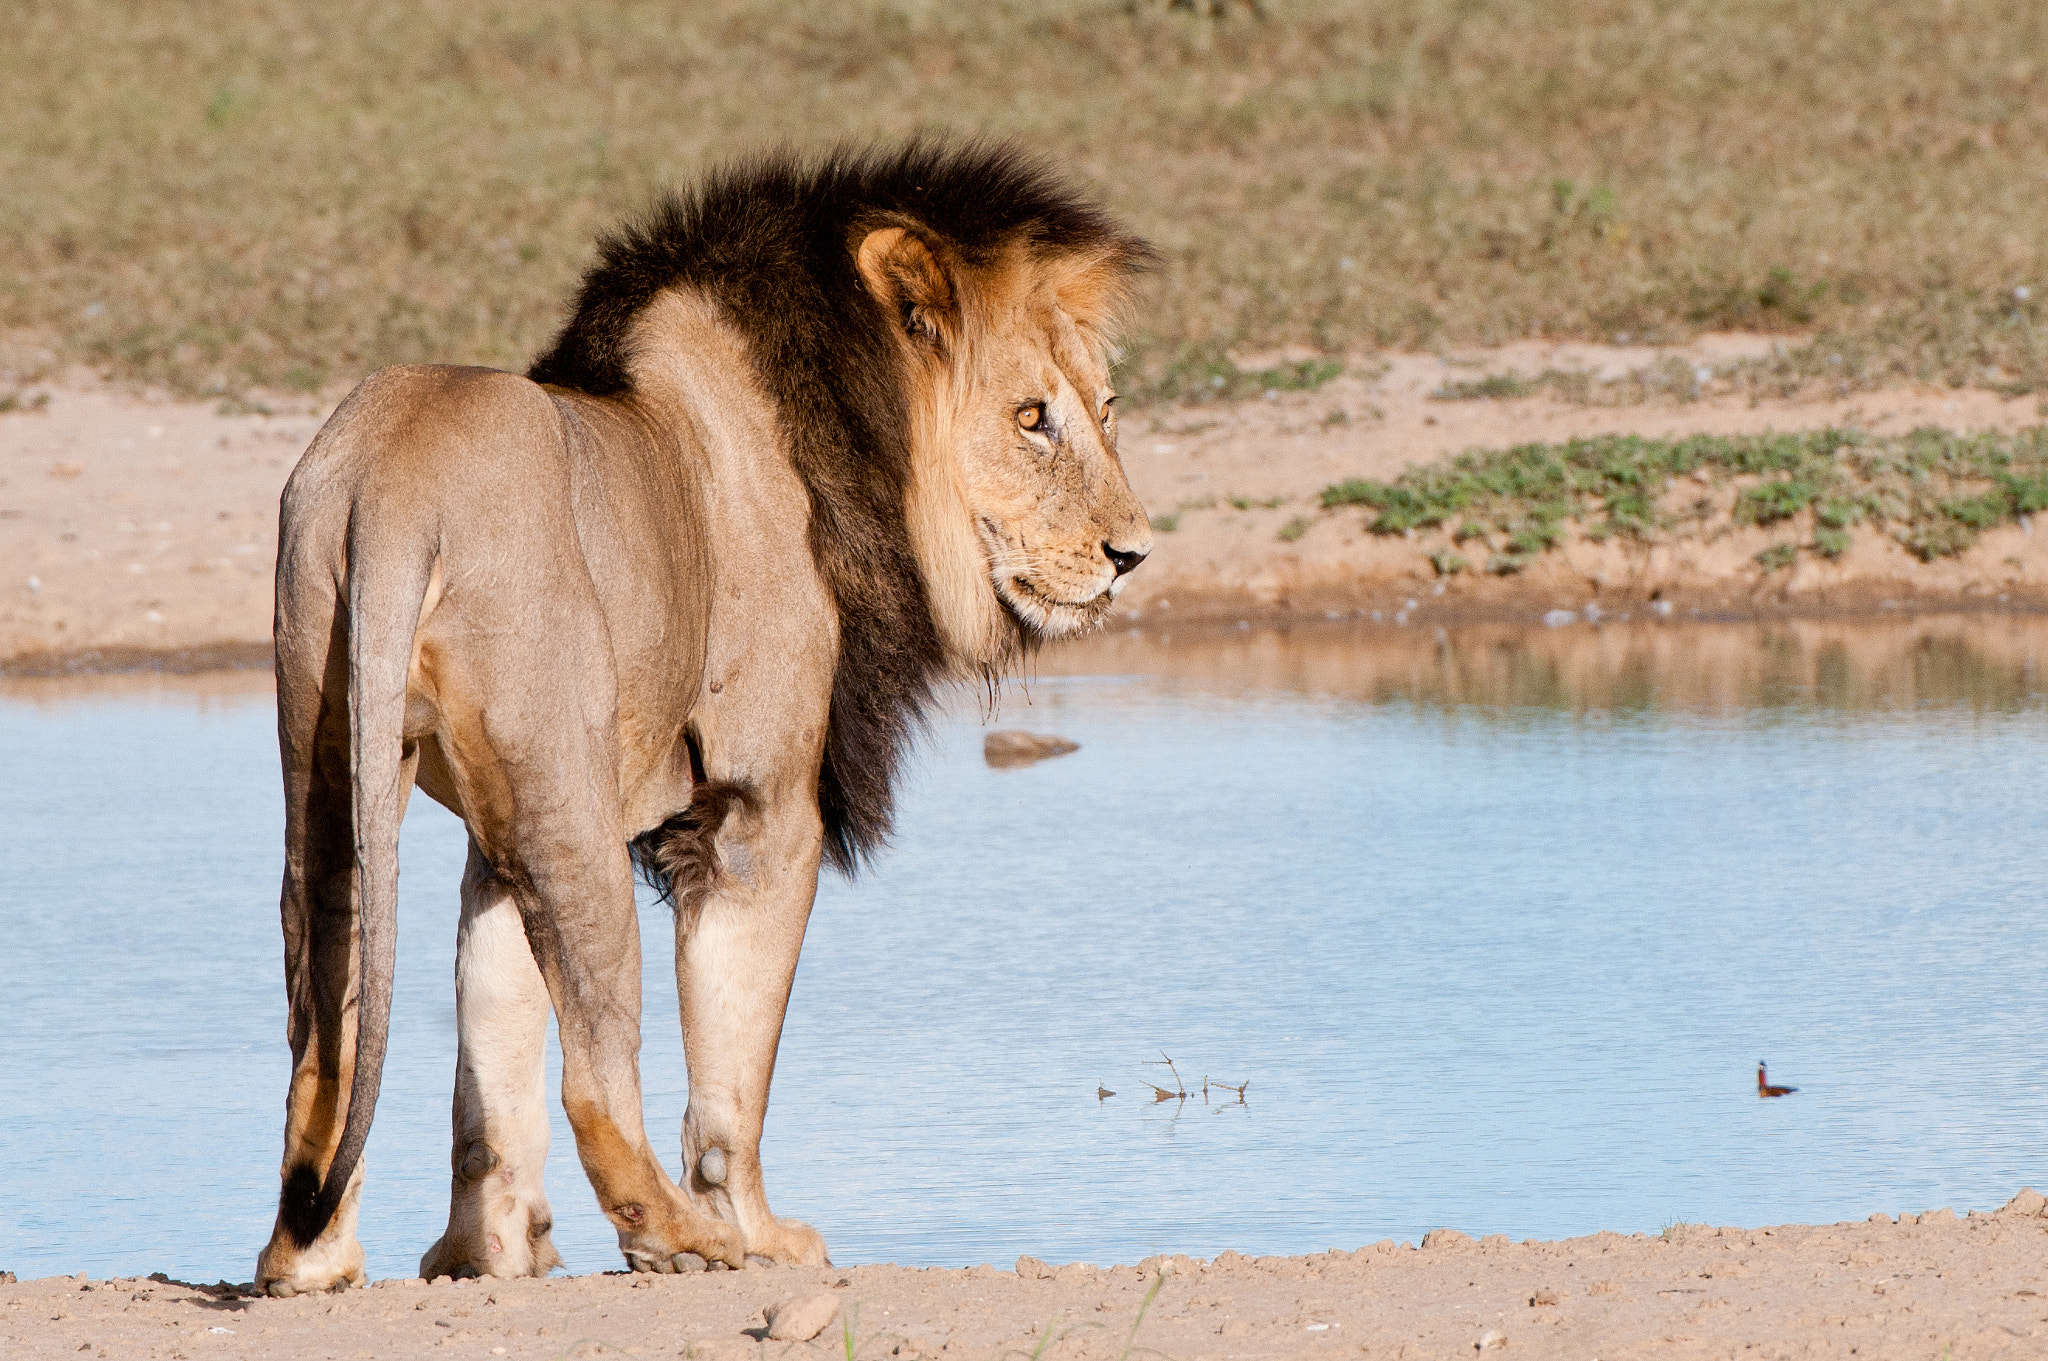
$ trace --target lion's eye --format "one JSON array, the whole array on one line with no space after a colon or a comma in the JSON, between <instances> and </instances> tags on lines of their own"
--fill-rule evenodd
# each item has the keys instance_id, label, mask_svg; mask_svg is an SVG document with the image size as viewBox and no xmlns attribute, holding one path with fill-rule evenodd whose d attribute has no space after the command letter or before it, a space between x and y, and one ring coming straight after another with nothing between
<instances>
[{"instance_id":1,"label":"lion's eye","mask_svg":"<svg viewBox=\"0 0 2048 1361\"><path fill-rule=\"evenodd\" d=\"M1114 409L1115 395L1105 399L1102 405L1099 417L1100 423L1106 428L1113 426L1115 414Z\"/></svg>"},{"instance_id":2,"label":"lion's eye","mask_svg":"<svg viewBox=\"0 0 2048 1361\"><path fill-rule=\"evenodd\" d=\"M1016 416L1018 425L1028 431L1041 429L1045 423L1046 413L1044 403L1031 403L1019 409Z\"/></svg>"}]
</instances>

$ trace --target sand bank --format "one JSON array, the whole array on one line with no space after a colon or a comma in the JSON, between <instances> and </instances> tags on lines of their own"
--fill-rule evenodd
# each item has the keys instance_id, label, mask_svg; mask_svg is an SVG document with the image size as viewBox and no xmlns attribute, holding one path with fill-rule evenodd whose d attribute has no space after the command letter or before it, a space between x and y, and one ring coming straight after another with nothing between
<instances>
[{"instance_id":1,"label":"sand bank","mask_svg":"<svg viewBox=\"0 0 2048 1361\"><path fill-rule=\"evenodd\" d=\"M0 1286L0 1350L11 1357L393 1357L422 1355L547 1358L635 1355L739 1360L758 1357L1111 1358L1369 1357L1752 1358L1968 1358L2039 1356L2048 1351L2048 1227L2041 1196L2025 1190L1998 1213L1936 1211L1833 1225L1744 1229L1675 1224L1660 1236L1604 1234L1555 1242L1512 1243L1439 1229L1417 1246L1390 1242L1300 1257L1155 1258L1134 1267L1039 1263L924 1270L884 1265L651 1276L611 1275L512 1281L389 1280L334 1296L248 1299L238 1287L61 1277ZM765 1305L823 1295L838 1302L838 1318L812 1342L767 1341L761 1321Z\"/></svg>"}]
</instances>

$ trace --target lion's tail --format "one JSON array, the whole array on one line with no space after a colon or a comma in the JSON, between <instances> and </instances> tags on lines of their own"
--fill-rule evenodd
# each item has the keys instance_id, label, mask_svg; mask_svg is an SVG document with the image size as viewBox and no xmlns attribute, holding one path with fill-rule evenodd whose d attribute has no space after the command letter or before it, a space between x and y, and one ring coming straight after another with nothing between
<instances>
[{"instance_id":1,"label":"lion's tail","mask_svg":"<svg viewBox=\"0 0 2048 1361\"><path fill-rule=\"evenodd\" d=\"M433 551L422 541L418 553L398 553L364 541L365 506L358 505L350 523L348 557L348 696L351 740L350 767L359 951L358 1020L352 1082L343 1131L313 1209L310 1243L333 1218L360 1161L374 1116L387 1049L394 973L399 832L404 803L403 728L407 683L415 633L433 569Z\"/></svg>"}]
</instances>

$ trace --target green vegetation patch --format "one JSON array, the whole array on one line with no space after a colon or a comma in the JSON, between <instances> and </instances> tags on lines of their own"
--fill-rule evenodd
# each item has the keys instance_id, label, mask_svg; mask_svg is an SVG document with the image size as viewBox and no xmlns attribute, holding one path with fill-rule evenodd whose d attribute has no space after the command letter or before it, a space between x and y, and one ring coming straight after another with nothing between
<instances>
[{"instance_id":1,"label":"green vegetation patch","mask_svg":"<svg viewBox=\"0 0 2048 1361\"><path fill-rule=\"evenodd\" d=\"M1675 440L1614 436L1464 453L1443 463L1411 468L1391 482L1351 479L1325 488L1318 500L1325 511L1356 507L1371 512L1370 531L1379 534L1410 534L1454 524L1449 538L1460 546L1476 540L1492 551L1488 572L1515 573L1561 542L1567 521L1596 541L1618 536L1641 540L1705 524L1724 513L1736 525L1766 527L1810 520L1813 538L1804 548L1832 559L1848 549L1850 527L1868 521L1926 562L1967 549L1982 532L2048 508L2048 426L2015 433L1964 435L1933 429L1883 437L1842 429L1762 436L1696 436ZM1768 571L1791 565L1802 545L1788 541L1768 548L1756 560ZM1438 552L1431 560L1442 574L1455 556Z\"/></svg>"}]
</instances>

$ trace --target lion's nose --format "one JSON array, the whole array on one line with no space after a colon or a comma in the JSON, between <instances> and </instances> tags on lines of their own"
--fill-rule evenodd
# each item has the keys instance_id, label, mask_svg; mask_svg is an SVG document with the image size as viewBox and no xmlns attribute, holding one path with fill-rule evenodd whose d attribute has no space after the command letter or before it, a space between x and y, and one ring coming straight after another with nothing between
<instances>
[{"instance_id":1,"label":"lion's nose","mask_svg":"<svg viewBox=\"0 0 2048 1361\"><path fill-rule=\"evenodd\" d=\"M1118 576L1128 574L1142 563L1148 554L1143 551L1120 551L1105 540L1101 546L1106 556L1114 568Z\"/></svg>"}]
</instances>

